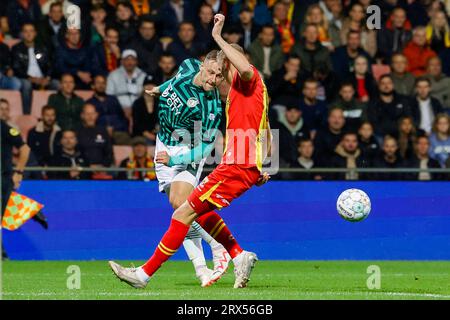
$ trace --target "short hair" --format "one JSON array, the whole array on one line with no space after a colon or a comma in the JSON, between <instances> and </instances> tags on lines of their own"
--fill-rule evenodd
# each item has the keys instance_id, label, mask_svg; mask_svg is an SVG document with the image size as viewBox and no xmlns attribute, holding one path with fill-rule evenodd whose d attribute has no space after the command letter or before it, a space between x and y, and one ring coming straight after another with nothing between
<instances>
[{"instance_id":1,"label":"short hair","mask_svg":"<svg viewBox=\"0 0 450 320\"><path fill-rule=\"evenodd\" d=\"M299 146L303 143L304 143L308 142L313 143L313 140L311 138L307 137L303 137L303 138L298 139L297 144Z\"/></svg>"},{"instance_id":2,"label":"short hair","mask_svg":"<svg viewBox=\"0 0 450 320\"><path fill-rule=\"evenodd\" d=\"M71 77L73 81L74 80L75 82L75 79L73 75L69 73L64 73L62 74L61 74L60 78L61 82L63 78L67 77Z\"/></svg>"},{"instance_id":3,"label":"short hair","mask_svg":"<svg viewBox=\"0 0 450 320\"><path fill-rule=\"evenodd\" d=\"M347 33L347 37L346 37L347 39L350 38L351 35L356 35L360 36L361 34L359 31L351 30Z\"/></svg>"},{"instance_id":4,"label":"short hair","mask_svg":"<svg viewBox=\"0 0 450 320\"><path fill-rule=\"evenodd\" d=\"M245 54L245 51L240 45L232 43L232 44L229 45L234 48L236 50L242 54ZM217 56L216 60L223 61L226 57L225 52L224 54L223 50L221 50L217 52Z\"/></svg>"},{"instance_id":5,"label":"short hair","mask_svg":"<svg viewBox=\"0 0 450 320\"><path fill-rule=\"evenodd\" d=\"M430 139L429 138L429 137L424 134L419 134L421 135L418 135L415 141L415 144L418 144L420 139L426 139L428 143Z\"/></svg>"},{"instance_id":6,"label":"short hair","mask_svg":"<svg viewBox=\"0 0 450 320\"><path fill-rule=\"evenodd\" d=\"M416 86L421 82L427 82L429 86L431 86L431 82L429 78L423 76L419 76L421 77L416 78L415 82L415 86Z\"/></svg>"},{"instance_id":7,"label":"short hair","mask_svg":"<svg viewBox=\"0 0 450 320\"><path fill-rule=\"evenodd\" d=\"M139 17L138 26L138 28L143 27L141 26L145 23L152 23L156 28L156 23L154 19L150 16L146 15Z\"/></svg>"},{"instance_id":8,"label":"short hair","mask_svg":"<svg viewBox=\"0 0 450 320\"><path fill-rule=\"evenodd\" d=\"M275 33L275 29L273 25L268 23L266 24L265 24L261 27L261 31L259 32L261 32L265 29L270 29L274 31Z\"/></svg>"},{"instance_id":9,"label":"short hair","mask_svg":"<svg viewBox=\"0 0 450 320\"><path fill-rule=\"evenodd\" d=\"M351 131L351 130L349 131L345 131L342 135L341 141L342 140L347 136L350 135L354 135L357 139L358 135L357 132Z\"/></svg>"},{"instance_id":10,"label":"short hair","mask_svg":"<svg viewBox=\"0 0 450 320\"><path fill-rule=\"evenodd\" d=\"M350 81L343 81L339 87L339 89L341 89L345 87L352 87L355 91L355 87L354 84Z\"/></svg>"},{"instance_id":11,"label":"short hair","mask_svg":"<svg viewBox=\"0 0 450 320\"><path fill-rule=\"evenodd\" d=\"M31 22L27 22L23 24L21 28L22 31L26 26L30 26L33 27L34 30L36 30L36 26Z\"/></svg>"},{"instance_id":12,"label":"short hair","mask_svg":"<svg viewBox=\"0 0 450 320\"><path fill-rule=\"evenodd\" d=\"M180 30L183 25L188 25L195 29L195 27L193 23L194 22L188 21L182 21L179 25L178 30Z\"/></svg>"},{"instance_id":13,"label":"short hair","mask_svg":"<svg viewBox=\"0 0 450 320\"><path fill-rule=\"evenodd\" d=\"M114 26L112 25L108 25L105 29L105 34L106 34L110 31L112 30L119 34L120 34L119 30Z\"/></svg>"},{"instance_id":14,"label":"short hair","mask_svg":"<svg viewBox=\"0 0 450 320\"><path fill-rule=\"evenodd\" d=\"M102 10L105 10L106 11L104 6L102 4L98 3L99 4L95 4L90 8L90 12Z\"/></svg>"},{"instance_id":15,"label":"short hair","mask_svg":"<svg viewBox=\"0 0 450 320\"><path fill-rule=\"evenodd\" d=\"M341 112L342 113L344 113L344 111L342 107L338 106L332 106L328 111L328 117L335 111L337 110Z\"/></svg>"},{"instance_id":16,"label":"short hair","mask_svg":"<svg viewBox=\"0 0 450 320\"><path fill-rule=\"evenodd\" d=\"M414 28L412 32L414 36L417 32L426 32L426 28L423 26L418 26Z\"/></svg>"},{"instance_id":17,"label":"short hair","mask_svg":"<svg viewBox=\"0 0 450 320\"><path fill-rule=\"evenodd\" d=\"M388 78L392 81L393 81L393 79L391 75L389 74L385 74L381 75L378 81L379 84L383 79Z\"/></svg>"},{"instance_id":18,"label":"short hair","mask_svg":"<svg viewBox=\"0 0 450 320\"><path fill-rule=\"evenodd\" d=\"M309 27L313 27L317 30L318 30L317 26L315 24L310 23L306 24L306 26L304 27L304 31L302 32L305 32Z\"/></svg>"},{"instance_id":19,"label":"short hair","mask_svg":"<svg viewBox=\"0 0 450 320\"><path fill-rule=\"evenodd\" d=\"M53 106L48 105L44 105L41 110L41 115L43 115L46 111L51 110L53 110L56 114L56 108Z\"/></svg>"},{"instance_id":20,"label":"short hair","mask_svg":"<svg viewBox=\"0 0 450 320\"><path fill-rule=\"evenodd\" d=\"M297 59L301 61L301 60L300 56L294 53L292 53L288 55L286 59L286 61L290 60L291 59Z\"/></svg>"},{"instance_id":21,"label":"short hair","mask_svg":"<svg viewBox=\"0 0 450 320\"><path fill-rule=\"evenodd\" d=\"M49 8L49 10L50 12L53 8L58 6L59 8L60 6L62 10L63 7L62 2L56 1L54 2L52 2Z\"/></svg>"},{"instance_id":22,"label":"short hair","mask_svg":"<svg viewBox=\"0 0 450 320\"><path fill-rule=\"evenodd\" d=\"M170 58L175 59L174 55L167 52L163 52L165 53L162 53L159 59L160 61L161 59L162 58Z\"/></svg>"},{"instance_id":23,"label":"short hair","mask_svg":"<svg viewBox=\"0 0 450 320\"><path fill-rule=\"evenodd\" d=\"M66 129L62 130L61 135L61 139L67 132L71 132L72 133L77 137L76 131L73 129Z\"/></svg>"},{"instance_id":24,"label":"short hair","mask_svg":"<svg viewBox=\"0 0 450 320\"><path fill-rule=\"evenodd\" d=\"M319 81L313 78L307 78L304 82L302 88L305 88L307 83L313 83L317 85L318 85Z\"/></svg>"},{"instance_id":25,"label":"short hair","mask_svg":"<svg viewBox=\"0 0 450 320\"><path fill-rule=\"evenodd\" d=\"M398 145L397 139L391 135L385 135L383 139L383 144L387 142L388 140L392 140L393 141Z\"/></svg>"}]
</instances>

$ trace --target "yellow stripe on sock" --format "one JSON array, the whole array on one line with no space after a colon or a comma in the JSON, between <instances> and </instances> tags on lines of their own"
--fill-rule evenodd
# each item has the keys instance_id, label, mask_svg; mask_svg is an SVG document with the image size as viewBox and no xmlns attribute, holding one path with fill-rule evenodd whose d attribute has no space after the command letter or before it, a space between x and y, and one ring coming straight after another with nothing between
<instances>
[{"instance_id":1,"label":"yellow stripe on sock","mask_svg":"<svg viewBox=\"0 0 450 320\"><path fill-rule=\"evenodd\" d=\"M161 242L159 243L166 251L174 253L178 250L175 250L171 249L166 246Z\"/></svg>"},{"instance_id":2,"label":"yellow stripe on sock","mask_svg":"<svg viewBox=\"0 0 450 320\"><path fill-rule=\"evenodd\" d=\"M159 251L160 251L166 255L167 256L172 256L176 253L174 252L169 252L162 247L161 244L161 242L158 246Z\"/></svg>"},{"instance_id":3,"label":"yellow stripe on sock","mask_svg":"<svg viewBox=\"0 0 450 320\"><path fill-rule=\"evenodd\" d=\"M216 238L217 235L220 234L220 233L222 230L226 225L224 222L212 236L214 238Z\"/></svg>"},{"instance_id":4,"label":"yellow stripe on sock","mask_svg":"<svg viewBox=\"0 0 450 320\"><path fill-rule=\"evenodd\" d=\"M224 224L223 219L220 219L213 228L212 230L211 228L210 235L213 235L220 226L223 222Z\"/></svg>"}]
</instances>

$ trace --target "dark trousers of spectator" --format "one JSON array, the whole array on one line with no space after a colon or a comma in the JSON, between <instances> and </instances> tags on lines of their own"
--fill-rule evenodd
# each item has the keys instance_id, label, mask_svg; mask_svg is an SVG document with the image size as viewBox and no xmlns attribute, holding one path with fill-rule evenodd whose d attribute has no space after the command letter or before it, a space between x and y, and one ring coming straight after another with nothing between
<instances>
[{"instance_id":1,"label":"dark trousers of spectator","mask_svg":"<svg viewBox=\"0 0 450 320\"><path fill-rule=\"evenodd\" d=\"M5 210L10 196L13 190L13 186L12 175L8 174L6 175L2 175L2 179L1 183L2 187L2 194L1 203L2 201L1 208L1 218L0 222L2 221ZM3 247L3 240L2 242L2 258L7 257L6 252Z\"/></svg>"}]
</instances>

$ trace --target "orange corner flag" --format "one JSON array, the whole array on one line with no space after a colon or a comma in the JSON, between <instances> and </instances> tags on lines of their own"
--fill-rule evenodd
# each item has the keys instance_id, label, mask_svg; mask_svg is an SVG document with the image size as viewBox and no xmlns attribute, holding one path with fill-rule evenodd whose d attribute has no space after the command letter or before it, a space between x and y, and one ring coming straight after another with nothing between
<instances>
[{"instance_id":1,"label":"orange corner flag","mask_svg":"<svg viewBox=\"0 0 450 320\"><path fill-rule=\"evenodd\" d=\"M7 206L3 218L2 223L2 227L8 230L13 231L17 229L21 226L27 221L35 216L44 206L36 201L18 193L12 192L7 204Z\"/></svg>"}]
</instances>

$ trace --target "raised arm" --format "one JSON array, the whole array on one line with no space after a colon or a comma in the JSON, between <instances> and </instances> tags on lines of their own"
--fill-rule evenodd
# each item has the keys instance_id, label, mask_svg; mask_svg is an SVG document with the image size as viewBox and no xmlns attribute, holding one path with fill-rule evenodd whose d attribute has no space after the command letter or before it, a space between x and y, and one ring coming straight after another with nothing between
<instances>
[{"instance_id":1,"label":"raised arm","mask_svg":"<svg viewBox=\"0 0 450 320\"><path fill-rule=\"evenodd\" d=\"M212 32L212 36L215 41L222 50L230 62L237 70L239 74L241 79L245 81L252 79L254 73L253 69L244 54L240 52L224 40L221 35L225 20L225 16L221 14L216 14L214 17L214 26Z\"/></svg>"}]
</instances>

